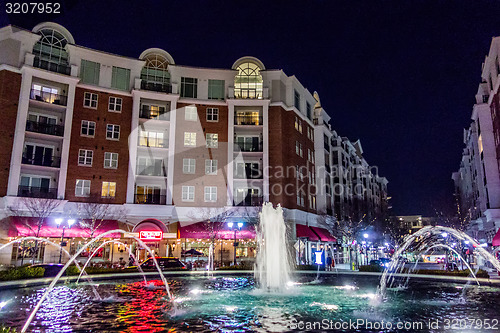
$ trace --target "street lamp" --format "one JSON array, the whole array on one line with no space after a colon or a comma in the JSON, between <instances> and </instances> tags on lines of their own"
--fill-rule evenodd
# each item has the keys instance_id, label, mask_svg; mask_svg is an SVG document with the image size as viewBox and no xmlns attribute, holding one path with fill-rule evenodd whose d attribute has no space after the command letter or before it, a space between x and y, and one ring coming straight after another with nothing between
<instances>
[{"instance_id":1,"label":"street lamp","mask_svg":"<svg viewBox=\"0 0 500 333\"><path fill-rule=\"evenodd\" d=\"M236 241L237 233L237 232L239 229L240 231L243 226L243 222L238 222L236 225L232 222L227 222L228 226L230 229L234 229L234 244L233 242L234 250L234 265L235 267L237 263L236 260L236 249L238 245L238 242Z\"/></svg>"},{"instance_id":2,"label":"street lamp","mask_svg":"<svg viewBox=\"0 0 500 333\"><path fill-rule=\"evenodd\" d=\"M59 263L61 263L62 257L62 249L64 242L64 235L66 227L66 225L63 225L61 240L60 244L60 248ZM76 221L73 219L68 219L67 222L67 228L71 228L71 227ZM58 218L54 220L56 221L57 227L58 229L63 222L63 219L61 218Z\"/></svg>"}]
</instances>

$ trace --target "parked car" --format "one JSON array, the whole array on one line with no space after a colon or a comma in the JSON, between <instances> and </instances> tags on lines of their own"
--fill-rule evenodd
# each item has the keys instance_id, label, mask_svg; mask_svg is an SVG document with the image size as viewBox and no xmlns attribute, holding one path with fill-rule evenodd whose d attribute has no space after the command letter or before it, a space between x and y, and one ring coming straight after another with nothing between
<instances>
[{"instance_id":1,"label":"parked car","mask_svg":"<svg viewBox=\"0 0 500 333\"><path fill-rule=\"evenodd\" d=\"M372 261L371 259L369 265L372 266L381 266L381 264L380 260L377 260L373 259Z\"/></svg>"},{"instance_id":2,"label":"parked car","mask_svg":"<svg viewBox=\"0 0 500 333\"><path fill-rule=\"evenodd\" d=\"M40 267L45 269L43 277L55 277L60 271L64 266L63 264L34 264L29 267L36 268ZM65 273L63 273L63 276L65 276Z\"/></svg>"},{"instance_id":3,"label":"parked car","mask_svg":"<svg viewBox=\"0 0 500 333\"><path fill-rule=\"evenodd\" d=\"M380 264L380 265L385 267L389 267L390 263L391 263L391 259L387 258L379 258Z\"/></svg>"},{"instance_id":4,"label":"parked car","mask_svg":"<svg viewBox=\"0 0 500 333\"><path fill-rule=\"evenodd\" d=\"M188 270L187 265L179 260L178 258L172 257L155 257L161 270ZM143 270L156 270L153 258L149 258L140 264L140 265ZM138 268L136 266L129 266L128 269Z\"/></svg>"}]
</instances>

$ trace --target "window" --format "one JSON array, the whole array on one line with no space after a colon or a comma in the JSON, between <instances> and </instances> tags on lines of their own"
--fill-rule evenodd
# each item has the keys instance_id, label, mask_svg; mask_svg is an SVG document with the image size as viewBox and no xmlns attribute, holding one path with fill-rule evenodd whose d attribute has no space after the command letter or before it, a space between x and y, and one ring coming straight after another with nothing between
<instances>
[{"instance_id":1,"label":"window","mask_svg":"<svg viewBox=\"0 0 500 333\"><path fill-rule=\"evenodd\" d=\"M116 193L116 182L103 182L102 185L101 196L104 198L114 198Z\"/></svg>"},{"instance_id":2,"label":"window","mask_svg":"<svg viewBox=\"0 0 500 333\"><path fill-rule=\"evenodd\" d=\"M298 91L296 90L294 90L294 104L295 108L299 110L300 112L300 95Z\"/></svg>"},{"instance_id":3,"label":"window","mask_svg":"<svg viewBox=\"0 0 500 333\"><path fill-rule=\"evenodd\" d=\"M144 59L146 62L141 72L141 79L144 83L141 88L142 89L152 90L166 92L171 92L170 88L170 74L168 71L168 67L169 63L166 57L160 54L153 53L147 55Z\"/></svg>"},{"instance_id":4,"label":"window","mask_svg":"<svg viewBox=\"0 0 500 333\"><path fill-rule=\"evenodd\" d=\"M80 74L81 82L87 84L95 85L99 85L100 65L100 63L90 61L82 59L81 61Z\"/></svg>"},{"instance_id":5,"label":"window","mask_svg":"<svg viewBox=\"0 0 500 333\"><path fill-rule=\"evenodd\" d=\"M114 97L109 97L109 103L108 110L114 112L121 112L122 108L122 98Z\"/></svg>"},{"instance_id":6,"label":"window","mask_svg":"<svg viewBox=\"0 0 500 333\"><path fill-rule=\"evenodd\" d=\"M218 122L219 118L219 112L218 108L207 108L206 111L206 120L210 122Z\"/></svg>"},{"instance_id":7,"label":"window","mask_svg":"<svg viewBox=\"0 0 500 333\"><path fill-rule=\"evenodd\" d=\"M181 77L181 88L180 97L195 98L197 98L197 78Z\"/></svg>"},{"instance_id":8,"label":"window","mask_svg":"<svg viewBox=\"0 0 500 333\"><path fill-rule=\"evenodd\" d=\"M118 153L106 152L104 154L104 168L113 169L117 169L118 163Z\"/></svg>"},{"instance_id":9,"label":"window","mask_svg":"<svg viewBox=\"0 0 500 333\"><path fill-rule=\"evenodd\" d=\"M310 103L308 102L306 102L306 112L308 119L312 120L312 108Z\"/></svg>"},{"instance_id":10,"label":"window","mask_svg":"<svg viewBox=\"0 0 500 333\"><path fill-rule=\"evenodd\" d=\"M168 142L166 138L168 136L167 133L162 132L146 131L141 131L140 129L139 134L139 145L142 146L151 147L164 148L168 146Z\"/></svg>"},{"instance_id":11,"label":"window","mask_svg":"<svg viewBox=\"0 0 500 333\"><path fill-rule=\"evenodd\" d=\"M218 160L205 160L205 174L210 175L216 175L217 173Z\"/></svg>"},{"instance_id":12,"label":"window","mask_svg":"<svg viewBox=\"0 0 500 333\"><path fill-rule=\"evenodd\" d=\"M238 74L235 76L234 89L235 98L255 98L259 99L263 98L263 79L260 73L260 69L258 65L252 62L247 62L240 64L237 68Z\"/></svg>"},{"instance_id":13,"label":"window","mask_svg":"<svg viewBox=\"0 0 500 333\"><path fill-rule=\"evenodd\" d=\"M80 149L79 152L79 154L78 165L83 166L92 166L93 156L93 151L91 150Z\"/></svg>"},{"instance_id":14,"label":"window","mask_svg":"<svg viewBox=\"0 0 500 333\"><path fill-rule=\"evenodd\" d=\"M92 121L82 120L81 129L81 135L84 136L94 137L95 133L95 131L96 123Z\"/></svg>"},{"instance_id":15,"label":"window","mask_svg":"<svg viewBox=\"0 0 500 333\"><path fill-rule=\"evenodd\" d=\"M301 134L303 132L302 129L302 120L299 119L298 126L298 130Z\"/></svg>"},{"instance_id":16,"label":"window","mask_svg":"<svg viewBox=\"0 0 500 333\"><path fill-rule=\"evenodd\" d=\"M112 71L112 78L111 87L114 88L121 90L129 90L130 78L130 69L127 69L113 66Z\"/></svg>"},{"instance_id":17,"label":"window","mask_svg":"<svg viewBox=\"0 0 500 333\"><path fill-rule=\"evenodd\" d=\"M120 136L120 127L119 125L109 124L107 126L106 138L109 139L114 140L118 140Z\"/></svg>"},{"instance_id":18,"label":"window","mask_svg":"<svg viewBox=\"0 0 500 333\"><path fill-rule=\"evenodd\" d=\"M184 146L196 146L196 133L194 132L184 132Z\"/></svg>"},{"instance_id":19,"label":"window","mask_svg":"<svg viewBox=\"0 0 500 333\"><path fill-rule=\"evenodd\" d=\"M195 173L196 161L195 159L190 159L186 158L184 159L183 160L183 173L186 174L193 174Z\"/></svg>"},{"instance_id":20,"label":"window","mask_svg":"<svg viewBox=\"0 0 500 333\"><path fill-rule=\"evenodd\" d=\"M217 187L213 186L206 186L204 189L204 198L205 202L216 202L217 200Z\"/></svg>"},{"instance_id":21,"label":"window","mask_svg":"<svg viewBox=\"0 0 500 333\"><path fill-rule=\"evenodd\" d=\"M89 180L83 180L77 179L76 181L75 192L75 196L85 197L90 195L90 187L91 181Z\"/></svg>"},{"instance_id":22,"label":"window","mask_svg":"<svg viewBox=\"0 0 500 333\"><path fill-rule=\"evenodd\" d=\"M47 86L43 86L39 84L33 84L30 98L33 99L50 103L62 105L66 105L66 96L59 95L59 89Z\"/></svg>"},{"instance_id":23,"label":"window","mask_svg":"<svg viewBox=\"0 0 500 333\"><path fill-rule=\"evenodd\" d=\"M195 187L193 186L182 186L182 201L194 201L194 193Z\"/></svg>"},{"instance_id":24,"label":"window","mask_svg":"<svg viewBox=\"0 0 500 333\"><path fill-rule=\"evenodd\" d=\"M37 33L42 36L39 41L34 45L33 50L34 59L33 66L55 72L68 75L70 74L70 68L68 60L69 56L66 50L67 39L59 32L50 28L44 28Z\"/></svg>"},{"instance_id":25,"label":"window","mask_svg":"<svg viewBox=\"0 0 500 333\"><path fill-rule=\"evenodd\" d=\"M188 121L197 121L198 119L197 112L197 108L194 106L186 106L185 109L185 120Z\"/></svg>"},{"instance_id":26,"label":"window","mask_svg":"<svg viewBox=\"0 0 500 333\"><path fill-rule=\"evenodd\" d=\"M303 157L303 151L302 144L297 141L296 142L296 154L300 156L301 157Z\"/></svg>"},{"instance_id":27,"label":"window","mask_svg":"<svg viewBox=\"0 0 500 333\"><path fill-rule=\"evenodd\" d=\"M295 118L295 128L298 132L299 125L298 124L299 121L297 115Z\"/></svg>"},{"instance_id":28,"label":"window","mask_svg":"<svg viewBox=\"0 0 500 333\"><path fill-rule=\"evenodd\" d=\"M98 97L98 95L93 93L87 92L85 92L84 95L84 107L92 108L97 109Z\"/></svg>"},{"instance_id":29,"label":"window","mask_svg":"<svg viewBox=\"0 0 500 333\"><path fill-rule=\"evenodd\" d=\"M218 134L208 133L206 135L206 146L209 148L218 148Z\"/></svg>"},{"instance_id":30,"label":"window","mask_svg":"<svg viewBox=\"0 0 500 333\"><path fill-rule=\"evenodd\" d=\"M208 82L208 99L224 100L225 85L225 81L223 80L213 80L209 79Z\"/></svg>"}]
</instances>

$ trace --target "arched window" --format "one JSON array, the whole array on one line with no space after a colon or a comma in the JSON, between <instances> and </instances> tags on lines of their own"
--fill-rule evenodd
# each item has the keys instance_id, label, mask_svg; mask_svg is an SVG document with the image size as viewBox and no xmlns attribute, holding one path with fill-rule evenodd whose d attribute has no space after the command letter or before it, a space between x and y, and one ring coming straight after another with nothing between
<instances>
[{"instance_id":1,"label":"arched window","mask_svg":"<svg viewBox=\"0 0 500 333\"><path fill-rule=\"evenodd\" d=\"M263 81L262 76L260 73L260 67L256 64L252 62L245 62L241 64L235 69L239 72L238 73L235 78L235 83L234 90L235 98L256 98L261 99L263 96Z\"/></svg>"},{"instance_id":2,"label":"arched window","mask_svg":"<svg viewBox=\"0 0 500 333\"><path fill-rule=\"evenodd\" d=\"M143 60L147 61L141 72L141 89L166 92L171 93L170 77L170 73L168 71L169 60L164 56L159 54L153 53L145 56Z\"/></svg>"},{"instance_id":3,"label":"arched window","mask_svg":"<svg viewBox=\"0 0 500 333\"><path fill-rule=\"evenodd\" d=\"M61 33L53 29L46 28L41 30L37 33L43 37L35 44L33 48L34 62L33 66L55 72L70 75L69 55L65 48L68 41Z\"/></svg>"}]
</instances>

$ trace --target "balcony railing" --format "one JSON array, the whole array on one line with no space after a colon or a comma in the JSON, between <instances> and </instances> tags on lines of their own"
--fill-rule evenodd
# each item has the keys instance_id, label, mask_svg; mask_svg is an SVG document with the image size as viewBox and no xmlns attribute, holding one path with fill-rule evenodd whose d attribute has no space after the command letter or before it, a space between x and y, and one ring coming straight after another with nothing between
<instances>
[{"instance_id":1,"label":"balcony railing","mask_svg":"<svg viewBox=\"0 0 500 333\"><path fill-rule=\"evenodd\" d=\"M52 135L59 136L63 136L64 132L64 126L60 125L50 124L33 121L28 120L26 124L26 131Z\"/></svg>"},{"instance_id":2,"label":"balcony railing","mask_svg":"<svg viewBox=\"0 0 500 333\"><path fill-rule=\"evenodd\" d=\"M172 85L170 84L154 82L150 82L145 80L141 80L141 89L146 90L160 92L168 93L172 93Z\"/></svg>"},{"instance_id":3,"label":"balcony railing","mask_svg":"<svg viewBox=\"0 0 500 333\"><path fill-rule=\"evenodd\" d=\"M35 156L31 155L23 154L22 159L22 164L26 164L33 165L43 166L59 168L60 166L60 157L58 157L50 155Z\"/></svg>"},{"instance_id":4,"label":"balcony railing","mask_svg":"<svg viewBox=\"0 0 500 333\"><path fill-rule=\"evenodd\" d=\"M37 57L35 57L33 63L33 67L44 69L49 71L58 73L66 75L70 75L71 71L71 67L69 65L65 64L59 64L41 59Z\"/></svg>"},{"instance_id":5,"label":"balcony railing","mask_svg":"<svg viewBox=\"0 0 500 333\"><path fill-rule=\"evenodd\" d=\"M261 206L263 203L263 197L247 197L240 201L237 199L233 202L233 206Z\"/></svg>"},{"instance_id":6,"label":"balcony railing","mask_svg":"<svg viewBox=\"0 0 500 333\"><path fill-rule=\"evenodd\" d=\"M247 167L244 171L240 170L235 170L234 174L234 178L237 179L263 179L263 174L262 170L255 170L248 168Z\"/></svg>"},{"instance_id":7,"label":"balcony railing","mask_svg":"<svg viewBox=\"0 0 500 333\"><path fill-rule=\"evenodd\" d=\"M170 114L169 112L165 110L161 111L148 109L143 107L140 111L140 113L139 117L145 119L149 119L166 120L166 121L170 120Z\"/></svg>"},{"instance_id":8,"label":"balcony railing","mask_svg":"<svg viewBox=\"0 0 500 333\"><path fill-rule=\"evenodd\" d=\"M30 98L34 100L40 101L53 104L66 106L67 104L67 96L64 95L51 93L49 92L32 89L31 91Z\"/></svg>"},{"instance_id":9,"label":"balcony railing","mask_svg":"<svg viewBox=\"0 0 500 333\"><path fill-rule=\"evenodd\" d=\"M262 116L256 117L254 116L238 115L236 117L235 115L235 120L234 124L237 125L254 125L256 126L261 125L263 124L263 120Z\"/></svg>"},{"instance_id":10,"label":"balcony railing","mask_svg":"<svg viewBox=\"0 0 500 333\"><path fill-rule=\"evenodd\" d=\"M139 167L137 171L137 175L152 176L166 177L166 170L153 167L148 167L141 169L141 167Z\"/></svg>"},{"instance_id":11,"label":"balcony railing","mask_svg":"<svg viewBox=\"0 0 500 333\"><path fill-rule=\"evenodd\" d=\"M152 194L135 194L134 196L136 205L137 204L148 204L165 205L166 203L166 195Z\"/></svg>"},{"instance_id":12,"label":"balcony railing","mask_svg":"<svg viewBox=\"0 0 500 333\"><path fill-rule=\"evenodd\" d=\"M235 152L241 151L244 152L262 152L263 150L263 142L261 141L259 142L235 142L234 149Z\"/></svg>"},{"instance_id":13,"label":"balcony railing","mask_svg":"<svg viewBox=\"0 0 500 333\"><path fill-rule=\"evenodd\" d=\"M18 196L21 197L27 197L42 198L53 199L57 198L57 188L46 188L42 187L24 186L19 186L18 189Z\"/></svg>"}]
</instances>

